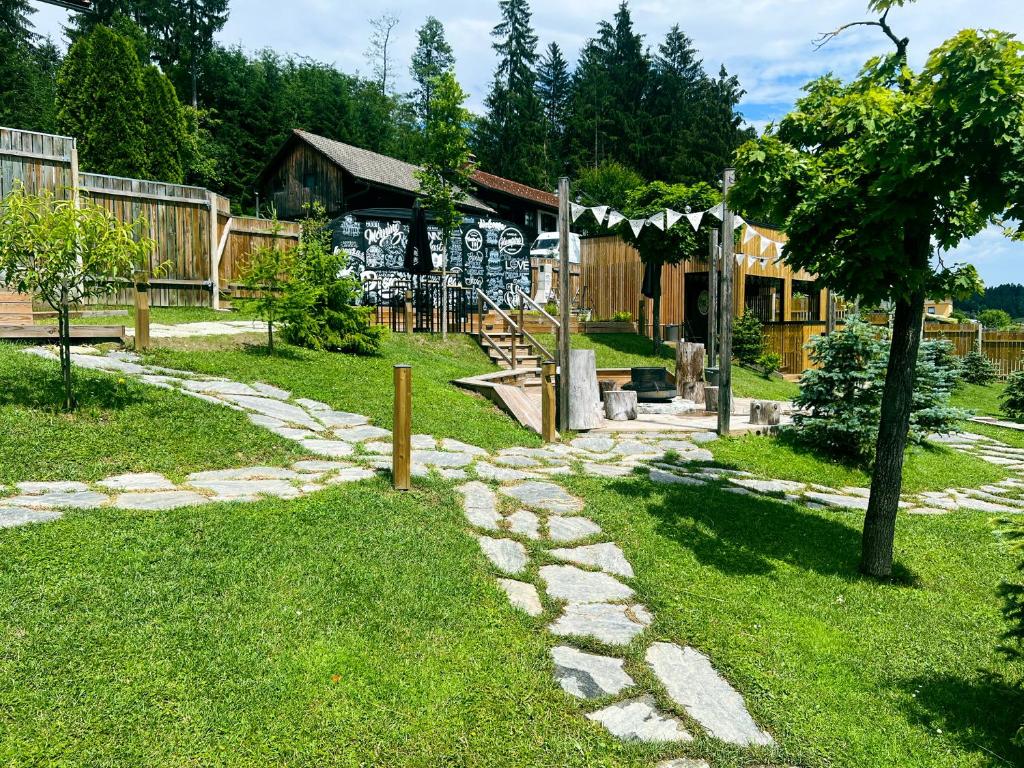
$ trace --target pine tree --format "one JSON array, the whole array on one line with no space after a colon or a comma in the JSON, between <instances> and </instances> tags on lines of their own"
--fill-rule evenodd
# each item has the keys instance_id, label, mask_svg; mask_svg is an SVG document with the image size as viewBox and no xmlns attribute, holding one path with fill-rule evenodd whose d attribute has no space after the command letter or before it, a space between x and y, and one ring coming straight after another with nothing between
<instances>
[{"instance_id":1,"label":"pine tree","mask_svg":"<svg viewBox=\"0 0 1024 768\"><path fill-rule=\"evenodd\" d=\"M569 102L566 137L571 164L578 169L586 167L596 168L608 158L606 142L606 124L611 111L609 94L605 86L606 63L605 58L605 47L593 38L586 44L581 52L578 65L573 77Z\"/></svg>"},{"instance_id":2,"label":"pine tree","mask_svg":"<svg viewBox=\"0 0 1024 768\"><path fill-rule=\"evenodd\" d=\"M157 57L164 71L179 71L190 89L192 107L198 107L198 85L201 66L214 47L214 35L221 30L227 21L229 0L163 0L162 34L158 36Z\"/></svg>"},{"instance_id":3,"label":"pine tree","mask_svg":"<svg viewBox=\"0 0 1024 768\"><path fill-rule=\"evenodd\" d=\"M478 150L483 164L489 171L528 184L539 185L543 183L543 128L541 103L536 91L537 38L531 26L531 13L526 0L499 0L503 20L492 30L493 46L499 58L491 90L485 102L487 114L481 125Z\"/></svg>"},{"instance_id":4,"label":"pine tree","mask_svg":"<svg viewBox=\"0 0 1024 768\"><path fill-rule=\"evenodd\" d=\"M654 60L650 105L653 132L657 149L650 154L641 168L647 175L668 177L688 183L711 180L701 175L703 164L694 149L698 117L702 112L702 102L707 92L706 85L707 78L690 38L676 25L669 31Z\"/></svg>"},{"instance_id":5,"label":"pine tree","mask_svg":"<svg viewBox=\"0 0 1024 768\"><path fill-rule=\"evenodd\" d=\"M146 128L145 141L148 164L146 177L169 183L182 183L184 179L184 155L189 142L186 122L182 106L168 78L156 66L148 66L143 75L145 124Z\"/></svg>"},{"instance_id":6,"label":"pine tree","mask_svg":"<svg viewBox=\"0 0 1024 768\"><path fill-rule=\"evenodd\" d=\"M58 127L63 132L76 137L79 142L79 158L83 169L101 173L138 178L145 175L148 168L145 150L146 127L143 110L142 70L132 44L105 27L96 27L90 35L79 39L71 48L58 76Z\"/></svg>"},{"instance_id":7,"label":"pine tree","mask_svg":"<svg viewBox=\"0 0 1024 768\"><path fill-rule=\"evenodd\" d=\"M451 47L446 40L444 26L435 16L428 16L422 27L417 31L418 43L412 57L410 72L416 84L412 97L414 100L418 119L425 123L429 121L429 105L431 100L435 78L454 71L455 58Z\"/></svg>"},{"instance_id":8,"label":"pine tree","mask_svg":"<svg viewBox=\"0 0 1024 768\"><path fill-rule=\"evenodd\" d=\"M0 7L0 98L0 124L28 130L50 132L54 130L54 102L55 74L61 56L50 40L40 42L32 27L31 16L35 11L26 0L6 0Z\"/></svg>"},{"instance_id":9,"label":"pine tree","mask_svg":"<svg viewBox=\"0 0 1024 768\"><path fill-rule=\"evenodd\" d=\"M566 148L565 143L567 112L569 103L571 81L567 63L557 43L552 42L541 58L537 74L537 91L540 99L544 117L544 154L547 186L552 187L556 177L562 175L566 170Z\"/></svg>"},{"instance_id":10,"label":"pine tree","mask_svg":"<svg viewBox=\"0 0 1024 768\"><path fill-rule=\"evenodd\" d=\"M0 7L0 35L4 40L17 41L22 44L30 44L35 36L32 29L31 16L36 12L27 0L5 0Z\"/></svg>"}]
</instances>

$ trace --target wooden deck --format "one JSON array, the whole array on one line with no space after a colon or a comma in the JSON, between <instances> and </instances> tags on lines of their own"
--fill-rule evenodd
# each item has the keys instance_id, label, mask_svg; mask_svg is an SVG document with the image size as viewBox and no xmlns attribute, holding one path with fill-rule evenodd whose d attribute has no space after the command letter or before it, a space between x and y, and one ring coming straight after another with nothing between
<instances>
[{"instance_id":1,"label":"wooden deck","mask_svg":"<svg viewBox=\"0 0 1024 768\"><path fill-rule=\"evenodd\" d=\"M0 324L0 340L19 342L52 343L58 341L58 330L56 325L32 325L30 320L29 324L16 324L12 325ZM70 332L71 344L76 345L107 343L122 343L126 342L125 326L93 326L83 325L81 326L71 326Z\"/></svg>"}]
</instances>

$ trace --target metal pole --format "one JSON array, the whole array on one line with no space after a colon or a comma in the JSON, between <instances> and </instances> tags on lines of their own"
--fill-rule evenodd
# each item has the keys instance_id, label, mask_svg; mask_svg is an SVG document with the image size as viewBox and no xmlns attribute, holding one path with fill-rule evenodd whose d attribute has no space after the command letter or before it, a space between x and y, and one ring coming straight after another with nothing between
<instances>
[{"instance_id":1,"label":"metal pole","mask_svg":"<svg viewBox=\"0 0 1024 768\"><path fill-rule=\"evenodd\" d=\"M734 315L733 300L734 246L733 215L727 204L728 194L735 180L735 169L727 168L723 175L723 208L721 241L722 241L722 313L721 336L719 344L720 365L719 370L718 417L718 434L725 436L730 433L732 401L731 382L731 353Z\"/></svg>"},{"instance_id":2,"label":"metal pole","mask_svg":"<svg viewBox=\"0 0 1024 768\"><path fill-rule=\"evenodd\" d=\"M709 270L709 291L708 314L709 322L708 345L708 367L715 367L719 331L718 326L718 309L719 305L718 296L718 232L714 230L710 232L708 264Z\"/></svg>"},{"instance_id":3,"label":"metal pole","mask_svg":"<svg viewBox=\"0 0 1024 768\"><path fill-rule=\"evenodd\" d=\"M560 368L560 378L558 388L558 419L561 432L568 432L569 428L570 331L571 315L569 243L570 233L570 217L569 178L560 176L558 185L559 207L558 221L560 266L559 283L559 315L561 330L558 341L558 353Z\"/></svg>"},{"instance_id":4,"label":"metal pole","mask_svg":"<svg viewBox=\"0 0 1024 768\"><path fill-rule=\"evenodd\" d=\"M394 365L394 389L395 393L394 406L392 463L393 487L397 490L411 490L411 367L407 365Z\"/></svg>"}]
</instances>

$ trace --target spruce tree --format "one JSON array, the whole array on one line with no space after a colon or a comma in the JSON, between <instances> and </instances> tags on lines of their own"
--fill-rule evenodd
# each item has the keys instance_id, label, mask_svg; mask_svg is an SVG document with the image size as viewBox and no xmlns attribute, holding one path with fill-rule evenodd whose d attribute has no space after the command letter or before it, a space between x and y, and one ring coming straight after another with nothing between
<instances>
[{"instance_id":1,"label":"spruce tree","mask_svg":"<svg viewBox=\"0 0 1024 768\"><path fill-rule=\"evenodd\" d=\"M31 18L34 10L26 0L7 0L0 8L0 71L0 124L27 130L54 132L54 101L55 75L60 56L55 46L48 40L40 42L32 27Z\"/></svg>"},{"instance_id":2,"label":"spruce tree","mask_svg":"<svg viewBox=\"0 0 1024 768\"><path fill-rule=\"evenodd\" d=\"M486 170L528 184L543 185L543 128L541 103L536 91L537 38L531 26L531 13L526 0L500 0L502 20L492 31L493 47L499 58L491 90L485 102L487 114L483 120L477 149Z\"/></svg>"},{"instance_id":3,"label":"spruce tree","mask_svg":"<svg viewBox=\"0 0 1024 768\"><path fill-rule=\"evenodd\" d=\"M146 127L143 109L142 69L131 43L101 25L73 44L58 76L58 126L61 131L78 138L79 159L83 170L137 178L145 175L148 169L145 147Z\"/></svg>"},{"instance_id":4,"label":"spruce tree","mask_svg":"<svg viewBox=\"0 0 1024 768\"><path fill-rule=\"evenodd\" d=\"M707 91L707 76L689 37L675 24L660 45L654 61L650 102L653 135L657 138L656 147L641 166L646 175L671 177L689 183L712 180L702 175L703 161L694 150L699 117L703 112L702 103Z\"/></svg>"},{"instance_id":5,"label":"spruce tree","mask_svg":"<svg viewBox=\"0 0 1024 768\"><path fill-rule=\"evenodd\" d=\"M556 177L562 175L566 169L566 149L565 144L566 124L571 82L567 63L558 44L552 41L541 58L537 75L537 90L541 103L544 119L544 155L547 186L551 187Z\"/></svg>"},{"instance_id":6,"label":"spruce tree","mask_svg":"<svg viewBox=\"0 0 1024 768\"><path fill-rule=\"evenodd\" d=\"M168 183L182 183L184 179L184 154L189 141L185 117L182 106L168 78L156 66L148 66L143 75L145 124L146 128L145 141L148 164L146 177Z\"/></svg>"},{"instance_id":7,"label":"spruce tree","mask_svg":"<svg viewBox=\"0 0 1024 768\"><path fill-rule=\"evenodd\" d=\"M418 119L424 123L429 121L429 107L433 91L434 79L444 74L454 72L455 58L451 47L447 41L442 23L435 16L428 16L424 24L417 31L417 46L412 57L410 72L416 84L412 97L414 101Z\"/></svg>"}]
</instances>

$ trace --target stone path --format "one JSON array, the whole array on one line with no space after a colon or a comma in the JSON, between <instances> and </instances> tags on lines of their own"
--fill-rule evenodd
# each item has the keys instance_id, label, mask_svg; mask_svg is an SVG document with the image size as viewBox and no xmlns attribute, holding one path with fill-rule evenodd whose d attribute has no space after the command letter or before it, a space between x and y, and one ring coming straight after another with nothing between
<instances>
[{"instance_id":1,"label":"stone path","mask_svg":"<svg viewBox=\"0 0 1024 768\"><path fill-rule=\"evenodd\" d=\"M267 323L257 320L247 320L245 321L215 321L186 323L169 325L154 323L150 325L150 338L190 338L203 336L236 335L251 333L267 333ZM125 330L126 336L130 337L134 336L134 327L128 326Z\"/></svg>"},{"instance_id":2,"label":"stone path","mask_svg":"<svg viewBox=\"0 0 1024 768\"><path fill-rule=\"evenodd\" d=\"M713 456L703 445L717 438L704 431L671 437L658 432L630 434L591 436L540 448L514 447L492 453L458 441L417 434L413 439L413 474L422 477L432 472L458 482L466 519L511 606L545 623L552 639L551 658L555 681L586 710L586 717L627 741L686 743L698 733L741 747L771 747L773 738L750 716L742 696L715 669L710 659L693 648L648 637L655 618L629 585L635 571L621 548L585 515L585 503L558 483L560 476L579 473L602 477L645 475L653 484L712 485L730 493L760 495L814 507L865 508L868 490L760 479L748 473L708 466ZM78 348L72 360L83 367L136 377L151 385L245 413L253 423L294 441L319 458L297 461L288 467L255 467L197 472L177 484L154 472L114 476L95 482L26 482L0 492L0 528L56 520L66 510L108 506L137 510L165 510L220 501L250 501L266 497L293 499L334 484L362 480L390 470L391 435L359 414L344 412L266 384L249 384L146 365L133 353ZM1024 475L979 489L955 489L906 497L902 503L909 514L943 514L961 509L1005 513L1024 512ZM1020 473L1024 468L1024 452L979 435L960 434L933 439ZM656 768L709 767L705 761L683 758L660 762ZM642 659L645 675L635 677L625 658ZM56 360L49 348L32 348L29 353Z\"/></svg>"}]
</instances>

